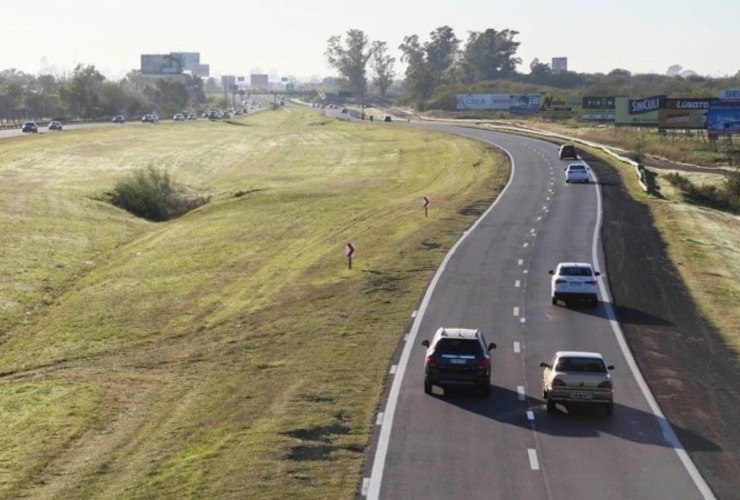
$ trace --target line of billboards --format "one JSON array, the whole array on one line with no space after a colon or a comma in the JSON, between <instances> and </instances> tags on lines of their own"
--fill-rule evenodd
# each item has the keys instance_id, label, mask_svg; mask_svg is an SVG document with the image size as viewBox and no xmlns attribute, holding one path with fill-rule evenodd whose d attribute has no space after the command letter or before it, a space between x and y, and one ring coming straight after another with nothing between
<instances>
[{"instance_id":1,"label":"line of billboards","mask_svg":"<svg viewBox=\"0 0 740 500\"><path fill-rule=\"evenodd\" d=\"M611 121L618 125L649 126L664 129L705 129L714 134L733 134L740 133L740 90L722 90L718 98L668 98L665 94L636 99L626 97L606 96L585 96L581 101L553 96L545 96L542 100L539 94L456 94L457 110L481 110L504 111L515 113L564 112L574 114L580 112L582 119L586 121Z\"/></svg>"}]
</instances>

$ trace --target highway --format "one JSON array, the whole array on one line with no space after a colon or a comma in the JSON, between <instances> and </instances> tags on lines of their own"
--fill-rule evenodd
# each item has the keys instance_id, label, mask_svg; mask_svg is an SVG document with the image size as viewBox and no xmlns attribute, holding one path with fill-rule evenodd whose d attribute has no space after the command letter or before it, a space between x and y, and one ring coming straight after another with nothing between
<instances>
[{"instance_id":1,"label":"highway","mask_svg":"<svg viewBox=\"0 0 740 500\"><path fill-rule=\"evenodd\" d=\"M450 251L420 303L382 408L362 490L368 498L397 499L475 498L536 499L713 498L711 491L693 466L651 396L626 347L610 301L606 275L600 281L600 303L598 308L553 306L550 300L548 271L561 261L591 261L597 270L605 271L599 234L602 212L598 182L584 185L564 184L565 163L557 158L557 145L539 140L468 128L437 125L431 127L487 141L504 149L512 160L512 176L502 195ZM424 347L419 344L441 326L483 329L487 339L499 345L492 353L492 393L487 399L460 391L445 394L436 386L432 396L423 394ZM608 364L614 364L615 408L611 418L589 408L569 408L557 413L546 413L542 392L540 361L549 361L556 350L600 351Z\"/></svg>"}]
</instances>

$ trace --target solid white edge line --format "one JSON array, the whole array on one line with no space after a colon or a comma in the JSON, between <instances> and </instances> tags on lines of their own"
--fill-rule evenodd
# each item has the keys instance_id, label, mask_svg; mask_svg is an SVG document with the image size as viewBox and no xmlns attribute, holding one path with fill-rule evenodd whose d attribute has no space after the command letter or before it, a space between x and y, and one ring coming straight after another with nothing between
<instances>
[{"instance_id":1,"label":"solid white edge line","mask_svg":"<svg viewBox=\"0 0 740 500\"><path fill-rule=\"evenodd\" d=\"M534 470L539 470L540 468L537 456L536 450L531 448L527 450L531 469Z\"/></svg>"},{"instance_id":2,"label":"solid white edge line","mask_svg":"<svg viewBox=\"0 0 740 500\"><path fill-rule=\"evenodd\" d=\"M626 362L657 421L665 440L674 450L704 499L712 499L716 498L684 448L659 406L640 371L626 341L620 325L617 320L611 296L604 279L599 279L599 287L602 297L607 300L602 301L605 307L607 317ZM597 269L601 268L598 256L598 247L603 220L602 193L600 185L593 169L589 167L593 176L597 194L597 220L592 242L592 257Z\"/></svg>"},{"instance_id":3,"label":"solid white edge line","mask_svg":"<svg viewBox=\"0 0 740 500\"><path fill-rule=\"evenodd\" d=\"M509 156L511 167L511 173L507 183L499 195L484 213L471 226L452 247L448 252L434 276L425 294L417 315L414 319L409 336L410 341L405 344L399 361L397 374L392 383L387 403L369 482L367 497L372 500L378 499L392 430L393 420L402 382L421 321L428 306L434 291L447 263L457 248L477 227L480 223L497 205L508 190L514 178L516 169L514 159L510 152L496 145Z\"/></svg>"}]
</instances>

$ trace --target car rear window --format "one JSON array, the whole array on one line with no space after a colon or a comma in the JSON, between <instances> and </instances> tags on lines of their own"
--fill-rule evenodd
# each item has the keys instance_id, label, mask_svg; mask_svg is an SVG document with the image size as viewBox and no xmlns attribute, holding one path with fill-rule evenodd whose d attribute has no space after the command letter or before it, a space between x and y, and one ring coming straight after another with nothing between
<instances>
[{"instance_id":1,"label":"car rear window","mask_svg":"<svg viewBox=\"0 0 740 500\"><path fill-rule=\"evenodd\" d=\"M585 267L562 267L560 270L560 276L592 276L592 273L590 269Z\"/></svg>"},{"instance_id":2,"label":"car rear window","mask_svg":"<svg viewBox=\"0 0 740 500\"><path fill-rule=\"evenodd\" d=\"M585 170L585 166L581 165L572 165L568 167L570 168L568 169L573 170Z\"/></svg>"},{"instance_id":3,"label":"car rear window","mask_svg":"<svg viewBox=\"0 0 740 500\"><path fill-rule=\"evenodd\" d=\"M437 344L435 351L441 354L475 355L481 355L481 350L480 345L477 340L465 339L441 339Z\"/></svg>"},{"instance_id":4,"label":"car rear window","mask_svg":"<svg viewBox=\"0 0 740 500\"><path fill-rule=\"evenodd\" d=\"M601 373L599 374L607 373L607 369L602 359L571 357L573 358L560 358L556 366L556 371L578 372Z\"/></svg>"}]
</instances>

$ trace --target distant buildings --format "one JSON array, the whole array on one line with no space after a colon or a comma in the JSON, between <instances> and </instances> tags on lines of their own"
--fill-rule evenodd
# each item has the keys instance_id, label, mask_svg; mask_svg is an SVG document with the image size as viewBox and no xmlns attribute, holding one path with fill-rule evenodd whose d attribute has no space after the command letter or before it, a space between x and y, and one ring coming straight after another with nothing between
<instances>
[{"instance_id":1,"label":"distant buildings","mask_svg":"<svg viewBox=\"0 0 740 500\"><path fill-rule=\"evenodd\" d=\"M145 77L179 77L187 73L203 78L209 77L210 71L209 65L200 63L200 53L196 52L171 52L168 54L141 54L141 75Z\"/></svg>"}]
</instances>

